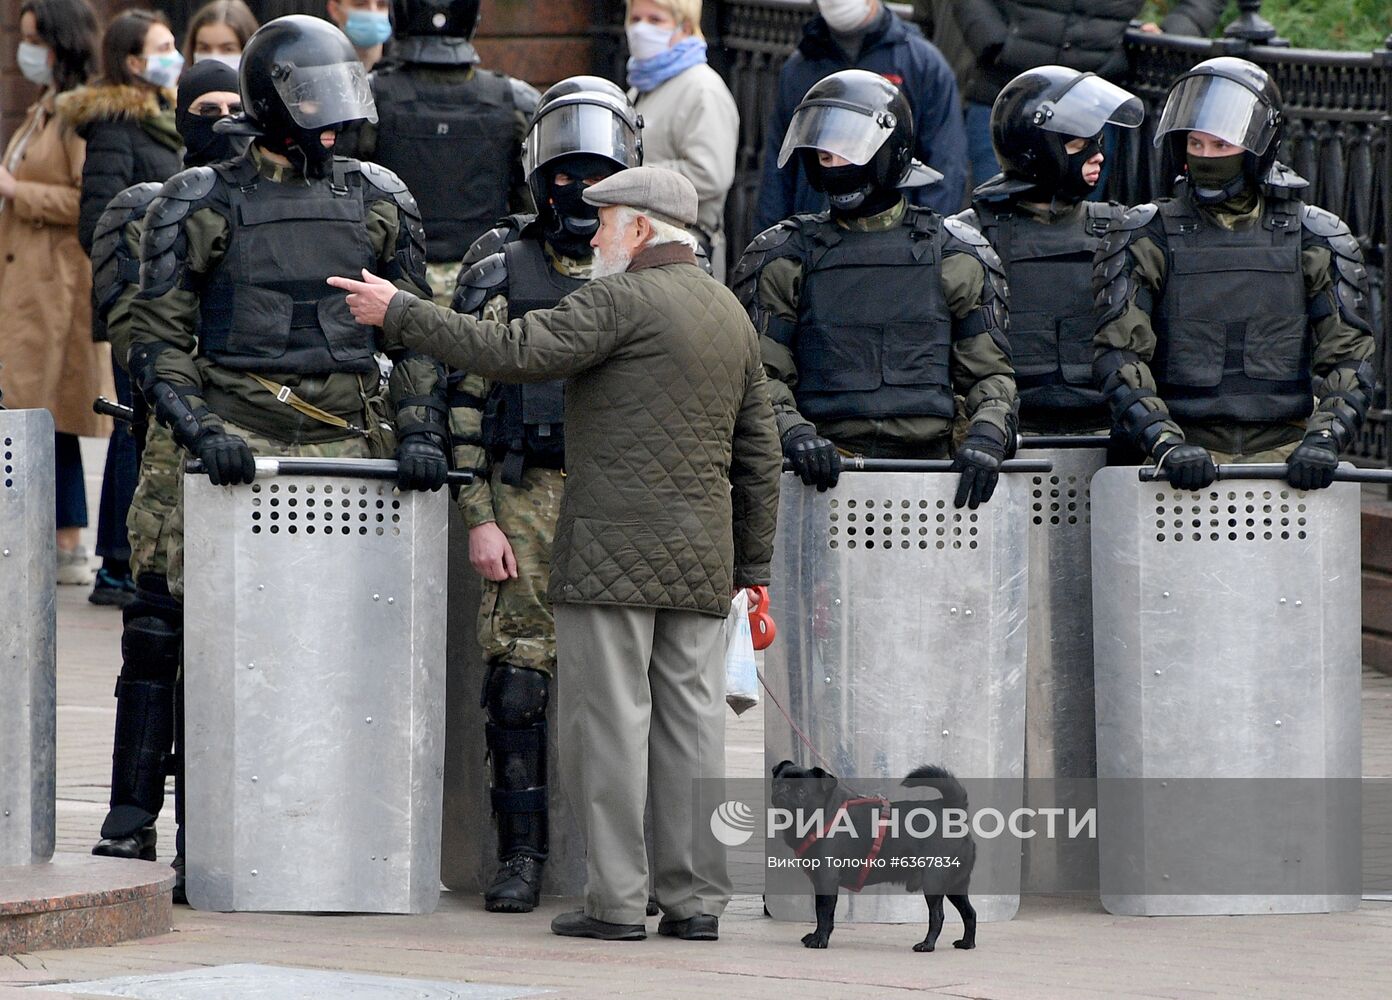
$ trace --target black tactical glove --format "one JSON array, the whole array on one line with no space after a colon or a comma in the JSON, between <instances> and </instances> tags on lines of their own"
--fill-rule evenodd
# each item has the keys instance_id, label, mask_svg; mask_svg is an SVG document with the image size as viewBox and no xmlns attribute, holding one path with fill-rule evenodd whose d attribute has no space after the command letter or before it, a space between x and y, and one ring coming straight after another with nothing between
<instances>
[{"instance_id":1,"label":"black tactical glove","mask_svg":"<svg viewBox=\"0 0 1392 1000\"><path fill-rule=\"evenodd\" d=\"M818 436L810 425L800 425L787 432L782 441L784 454L804 484L817 487L819 493L837 485L842 467L841 457L834 444L828 439Z\"/></svg>"},{"instance_id":2,"label":"black tactical glove","mask_svg":"<svg viewBox=\"0 0 1392 1000\"><path fill-rule=\"evenodd\" d=\"M253 453L245 440L238 436L228 434L220 429L208 429L201 433L195 443L195 454L202 463L211 483L218 486L224 485L249 484L255 479L255 462Z\"/></svg>"},{"instance_id":3,"label":"black tactical glove","mask_svg":"<svg viewBox=\"0 0 1392 1000\"><path fill-rule=\"evenodd\" d=\"M1217 478L1216 467L1208 451L1201 447L1170 439L1159 443L1155 450L1156 463L1174 488L1191 491L1203 489L1211 485Z\"/></svg>"},{"instance_id":4,"label":"black tactical glove","mask_svg":"<svg viewBox=\"0 0 1392 1000\"><path fill-rule=\"evenodd\" d=\"M1333 477L1339 461L1338 449L1331 437L1321 434L1313 434L1304 438L1287 460L1287 478L1290 485L1299 490L1312 490L1328 488L1333 482Z\"/></svg>"},{"instance_id":5,"label":"black tactical glove","mask_svg":"<svg viewBox=\"0 0 1392 1000\"><path fill-rule=\"evenodd\" d=\"M990 499L999 480L999 471L1006 454L1006 441L1000 431L989 425L984 424L970 429L954 457L952 469L961 473L954 501L954 507L975 509Z\"/></svg>"},{"instance_id":6,"label":"black tactical glove","mask_svg":"<svg viewBox=\"0 0 1392 1000\"><path fill-rule=\"evenodd\" d=\"M448 459L443 445L435 435L426 433L418 433L405 436L399 441L396 453L398 465L397 483L403 490L436 491L444 485L449 469Z\"/></svg>"}]
</instances>

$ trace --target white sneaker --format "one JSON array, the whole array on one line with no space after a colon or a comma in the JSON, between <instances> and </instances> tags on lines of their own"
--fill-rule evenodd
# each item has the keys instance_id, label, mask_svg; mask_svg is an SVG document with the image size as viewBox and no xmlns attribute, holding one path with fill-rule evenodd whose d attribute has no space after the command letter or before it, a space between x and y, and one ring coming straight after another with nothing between
<instances>
[{"instance_id":1,"label":"white sneaker","mask_svg":"<svg viewBox=\"0 0 1392 1000\"><path fill-rule=\"evenodd\" d=\"M89 564L86 548L80 545L70 552L59 550L57 560L57 584L62 585L75 585L84 586L91 585L94 580L94 574Z\"/></svg>"}]
</instances>

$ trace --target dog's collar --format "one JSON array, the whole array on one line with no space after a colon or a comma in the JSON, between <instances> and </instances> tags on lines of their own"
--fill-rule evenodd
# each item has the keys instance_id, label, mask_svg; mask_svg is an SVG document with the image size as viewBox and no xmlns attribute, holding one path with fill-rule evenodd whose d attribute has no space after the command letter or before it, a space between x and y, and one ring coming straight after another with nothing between
<instances>
[{"instance_id":1,"label":"dog's collar","mask_svg":"<svg viewBox=\"0 0 1392 1000\"><path fill-rule=\"evenodd\" d=\"M857 882L854 886L846 886L853 892L860 892L863 888L882 848L887 830L886 823L876 822L877 831ZM852 806L865 805L877 805L882 814L890 805L888 800L881 796L870 796L850 799L843 802L834 817L830 827L835 828L843 814L847 813ZM814 828L794 851L794 857L801 859L810 850L815 842L825 836L825 828L820 832Z\"/></svg>"}]
</instances>

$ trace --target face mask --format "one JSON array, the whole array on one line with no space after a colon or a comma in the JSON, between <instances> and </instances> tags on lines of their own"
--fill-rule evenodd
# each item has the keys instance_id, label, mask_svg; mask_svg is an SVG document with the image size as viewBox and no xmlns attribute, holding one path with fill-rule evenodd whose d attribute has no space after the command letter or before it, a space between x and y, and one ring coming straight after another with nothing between
<instances>
[{"instance_id":1,"label":"face mask","mask_svg":"<svg viewBox=\"0 0 1392 1000\"><path fill-rule=\"evenodd\" d=\"M1247 187L1243 169L1245 153L1221 157L1201 157L1186 153L1186 161L1195 197L1202 203L1213 204L1222 202L1241 193Z\"/></svg>"},{"instance_id":2,"label":"face mask","mask_svg":"<svg viewBox=\"0 0 1392 1000\"><path fill-rule=\"evenodd\" d=\"M1076 153L1067 154L1063 178L1059 184L1056 195L1061 201L1070 202L1081 201L1093 192L1094 186L1086 182L1083 177L1083 167L1101 151L1099 137L1093 137L1083 149Z\"/></svg>"},{"instance_id":3,"label":"face mask","mask_svg":"<svg viewBox=\"0 0 1392 1000\"><path fill-rule=\"evenodd\" d=\"M868 17L870 6L868 0L817 0L817 9L833 32L848 33L862 26Z\"/></svg>"},{"instance_id":4,"label":"face mask","mask_svg":"<svg viewBox=\"0 0 1392 1000\"><path fill-rule=\"evenodd\" d=\"M47 86L53 83L52 68L49 63L50 49L46 46L20 41L17 53L17 62L22 75L32 83L42 86Z\"/></svg>"},{"instance_id":5,"label":"face mask","mask_svg":"<svg viewBox=\"0 0 1392 1000\"><path fill-rule=\"evenodd\" d=\"M222 119L189 114L179 116L178 130L185 143L184 166L200 166L231 159L241 152L245 144L242 138L214 132L214 125Z\"/></svg>"},{"instance_id":6,"label":"face mask","mask_svg":"<svg viewBox=\"0 0 1392 1000\"><path fill-rule=\"evenodd\" d=\"M583 199L584 185L576 180L567 185L552 184L550 188L550 204L556 219L555 232L549 234L553 246L564 255L575 258L590 255L589 242L598 228L598 207L587 204Z\"/></svg>"},{"instance_id":7,"label":"face mask","mask_svg":"<svg viewBox=\"0 0 1392 1000\"><path fill-rule=\"evenodd\" d=\"M392 28L389 17L386 13L354 10L350 12L343 30L353 45L359 48L370 48L384 43L392 36Z\"/></svg>"},{"instance_id":8,"label":"face mask","mask_svg":"<svg viewBox=\"0 0 1392 1000\"><path fill-rule=\"evenodd\" d=\"M156 86L167 89L174 89L183 70L184 62L182 55L176 52L155 54L146 57L146 67L141 75L144 80Z\"/></svg>"},{"instance_id":9,"label":"face mask","mask_svg":"<svg viewBox=\"0 0 1392 1000\"><path fill-rule=\"evenodd\" d=\"M670 49L675 30L665 30L647 22L634 22L625 27L630 54L635 60L642 61L661 54Z\"/></svg>"},{"instance_id":10,"label":"face mask","mask_svg":"<svg viewBox=\"0 0 1392 1000\"><path fill-rule=\"evenodd\" d=\"M229 55L206 53L194 55L194 63L196 64L207 60L211 60L223 63L235 71L239 70L241 58L240 54L234 55Z\"/></svg>"}]
</instances>

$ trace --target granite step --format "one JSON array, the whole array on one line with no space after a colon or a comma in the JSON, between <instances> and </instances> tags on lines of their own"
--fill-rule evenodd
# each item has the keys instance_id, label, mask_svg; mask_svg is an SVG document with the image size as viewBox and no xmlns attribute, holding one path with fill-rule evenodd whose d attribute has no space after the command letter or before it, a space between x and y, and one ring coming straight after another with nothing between
<instances>
[{"instance_id":1,"label":"granite step","mask_svg":"<svg viewBox=\"0 0 1392 1000\"><path fill-rule=\"evenodd\" d=\"M0 868L0 956L44 950L102 946L168 932L172 925L172 900L174 873L166 864L59 853L49 863Z\"/></svg>"}]
</instances>

